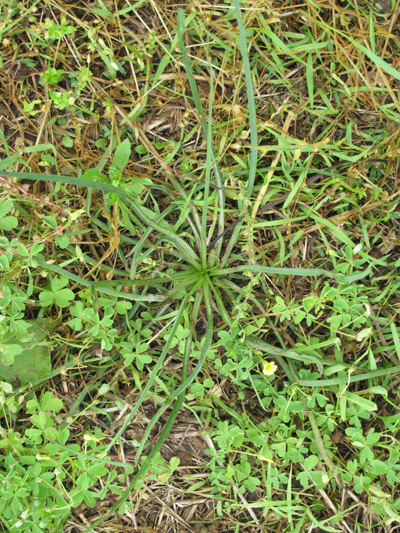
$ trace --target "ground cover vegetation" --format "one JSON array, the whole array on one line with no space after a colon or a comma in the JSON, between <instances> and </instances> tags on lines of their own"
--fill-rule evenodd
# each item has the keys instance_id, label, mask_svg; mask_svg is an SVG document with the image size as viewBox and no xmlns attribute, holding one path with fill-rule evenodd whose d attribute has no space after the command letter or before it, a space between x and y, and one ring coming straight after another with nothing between
<instances>
[{"instance_id":1,"label":"ground cover vegetation","mask_svg":"<svg viewBox=\"0 0 400 533\"><path fill-rule=\"evenodd\" d=\"M399 363L399 195L400 53L399 4L384 0L322 0L120 1L1 0L0 5L0 269L0 530L14 532L246 532L273 531L390 532L400 524Z\"/></svg>"}]
</instances>

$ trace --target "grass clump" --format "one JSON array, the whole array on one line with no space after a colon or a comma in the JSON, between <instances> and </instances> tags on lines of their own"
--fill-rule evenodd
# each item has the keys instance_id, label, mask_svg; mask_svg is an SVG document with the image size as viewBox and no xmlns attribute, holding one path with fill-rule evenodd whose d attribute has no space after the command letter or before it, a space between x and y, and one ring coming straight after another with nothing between
<instances>
[{"instance_id":1,"label":"grass clump","mask_svg":"<svg viewBox=\"0 0 400 533\"><path fill-rule=\"evenodd\" d=\"M0 178L3 185L0 207L2 284L0 365L1 387L0 521L4 530L27 532L144 530L281 531L388 531L399 519L399 459L397 397L400 349L397 314L398 298L397 125L399 113L395 92L399 83L397 9L350 2L328 8L314 3L194 4L191 8L145 1L127 4L66 5L53 0L6 4L1 11L2 114Z\"/></svg>"}]
</instances>

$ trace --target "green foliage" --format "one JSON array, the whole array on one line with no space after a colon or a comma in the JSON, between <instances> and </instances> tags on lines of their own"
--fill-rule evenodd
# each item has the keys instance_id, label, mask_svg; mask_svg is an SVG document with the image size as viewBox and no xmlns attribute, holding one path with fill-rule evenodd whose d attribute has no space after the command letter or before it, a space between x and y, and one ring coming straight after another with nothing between
<instances>
[{"instance_id":1,"label":"green foliage","mask_svg":"<svg viewBox=\"0 0 400 533\"><path fill-rule=\"evenodd\" d=\"M46 29L46 33L45 37L52 41L61 39L65 36L74 33L76 30L74 26L68 25L66 17L63 17L60 22L60 24L49 19L46 19L44 23L44 28Z\"/></svg>"},{"instance_id":2,"label":"green foliage","mask_svg":"<svg viewBox=\"0 0 400 533\"><path fill-rule=\"evenodd\" d=\"M54 277L51 281L48 287L44 291L40 293L39 298L40 302L43 307L47 307L55 304L62 308L68 307L70 303L75 297L74 293L69 289L65 287L68 285L68 279L61 277Z\"/></svg>"},{"instance_id":3,"label":"green foliage","mask_svg":"<svg viewBox=\"0 0 400 533\"><path fill-rule=\"evenodd\" d=\"M18 219L14 216L6 216L13 208L13 202L9 199L4 201L0 202L0 229L7 231L16 228L18 225Z\"/></svg>"},{"instance_id":4,"label":"green foliage","mask_svg":"<svg viewBox=\"0 0 400 533\"><path fill-rule=\"evenodd\" d=\"M4 189L0 204L0 377L0 486L0 520L7 531L60 532L74 507L84 505L95 511L99 501L116 502L84 531L94 530L110 516L138 511L131 498L146 498L153 484L164 484L211 499L226 528L245 529L245 511L267 531L280 519L290 531L346 529L379 519L385 527L399 520L400 449L397 380L399 365L397 194L393 175L368 157L396 159L398 111L386 79L373 71L374 66L398 79L398 71L376 52L387 29L379 26L373 13L360 2L354 22L350 3L344 16L333 8L335 28L319 7L284 12L277 4L257 12L234 0L230 10L219 5L196 12L168 11L160 38L156 31L132 32L128 22L145 8L145 25L149 20L147 2L118 7L100 2L85 19L70 15L73 7L50 5L56 16L44 20L35 3L3 7L1 61L10 79L15 75L3 57L8 48L17 51L21 39L41 56L39 62L24 51L20 65L45 70L36 84L36 73L17 75L12 93L29 124L36 124L36 137L11 138L0 130L4 156L0 165ZM161 452L183 409L195 417L208 448L201 456L201 473L193 475L178 456L166 461ZM131 455L128 465L110 459L121 442ZM46 388L61 393L66 382L75 399L64 403ZM353 40L341 26L362 28ZM363 55L347 61L350 44ZM371 124L355 116L371 115ZM325 507L321 493L334 504ZM302 23L291 27L298 14ZM385 40L385 54L393 38Z\"/></svg>"},{"instance_id":5,"label":"green foliage","mask_svg":"<svg viewBox=\"0 0 400 533\"><path fill-rule=\"evenodd\" d=\"M57 69L53 67L48 66L46 71L43 75L43 82L50 84L56 84L60 82L63 78L63 74L65 73L65 69Z\"/></svg>"},{"instance_id":6,"label":"green foliage","mask_svg":"<svg viewBox=\"0 0 400 533\"><path fill-rule=\"evenodd\" d=\"M0 377L7 380L10 383L16 383L25 384L33 382L40 378L49 374L51 370L51 355L50 344L47 337L54 328L55 324L50 323L45 319L35 319L37 320L13 322L16 329L14 336L3 332L3 339L1 347L0 368Z\"/></svg>"},{"instance_id":7,"label":"green foliage","mask_svg":"<svg viewBox=\"0 0 400 533\"><path fill-rule=\"evenodd\" d=\"M63 110L67 109L75 103L75 99L73 95L72 91L63 92L59 91L49 91L49 95L56 109Z\"/></svg>"},{"instance_id":8,"label":"green foliage","mask_svg":"<svg viewBox=\"0 0 400 533\"><path fill-rule=\"evenodd\" d=\"M84 502L90 507L94 507L97 498L103 499L117 473L115 470L111 472L97 456L101 448L99 436L85 435L85 448L81 449L78 444L69 443L70 432L67 428L57 429L59 423L57 418L63 407L63 402L47 391L38 398L13 394L11 386L1 381L0 386L0 402L3 413L0 417L3 421L23 409L29 416L30 425L17 431L9 427L8 423L1 429L0 446L2 453L0 457L0 481L3 488L0 497L1 521L14 531L35 532L62 531L62 525L73 508ZM105 484L101 492L92 489L101 477ZM126 473L132 470L127 466Z\"/></svg>"}]
</instances>

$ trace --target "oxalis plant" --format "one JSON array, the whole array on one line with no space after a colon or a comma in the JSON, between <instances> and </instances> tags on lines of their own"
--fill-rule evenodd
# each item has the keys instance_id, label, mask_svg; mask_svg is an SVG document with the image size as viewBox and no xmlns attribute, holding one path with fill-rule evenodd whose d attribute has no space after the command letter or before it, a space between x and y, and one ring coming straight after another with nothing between
<instances>
[{"instance_id":1,"label":"oxalis plant","mask_svg":"<svg viewBox=\"0 0 400 533\"><path fill-rule=\"evenodd\" d=\"M185 29L184 11L178 13L178 38L184 65L207 145L206 173L204 183L195 185L191 193L187 193L165 164L164 170L176 191L181 197L185 208L178 224L172 226L166 219L176 208L174 204L158 214L151 211L137 201L137 187L122 182L122 173L130 158L130 143L125 139L117 149L108 177L96 169L91 169L80 178L56 175L15 172L2 172L4 176L32 180L59 182L103 192L107 202L117 203L125 220L136 217L146 229L135 247L128 279L96 282L83 279L56 265L48 264L39 254L35 259L40 266L76 283L89 288L94 293L101 293L136 302L134 309L152 302L161 302L177 311L170 333L166 338L162 351L132 411L111 441L101 450L103 459L117 442L149 394L184 321L186 315L190 317L189 332L184 343L181 385L171 392L167 400L148 425L145 436L138 449L135 463L138 469L126 489L107 515L90 526L85 532L91 531L124 504L132 490L140 488L156 457L169 434L183 403L187 391L201 371L212 342L215 322L222 320L229 330L241 331L240 317L232 316L230 295L239 289L238 281L259 275L327 276L343 282L351 282L369 274L367 270L347 277L320 269L280 268L257 265L255 255L249 254L250 264L229 266L229 260L240 236L241 226L247 221L246 216L231 228L230 235L226 233L224 185L213 147L212 123L213 81L213 65L209 60L210 89L208 117L203 108L183 38ZM248 96L251 144L248 179L243 201L243 211L252 198L257 166L257 125L251 75L244 30L238 0L235 2ZM289 359L302 359L321 367L323 363L314 356L299 355L294 351L273 347L254 335L242 335L240 340L253 348L272 355L293 383L297 378ZM151 280L137 278L137 268L144 256L149 257L160 243L167 243L170 256L168 275L155 275ZM152 429L160 418L169 408L169 415L159 438L144 459L142 453ZM199 339L196 327L203 306L205 310L207 325L203 337ZM192 352L197 346L201 347L197 365L189 375L189 365ZM189 237L178 233L184 219L188 222L191 232ZM201 207L191 200L201 189L203 197ZM136 288L136 292L119 292L123 286ZM148 246L149 236L156 236L156 245ZM147 293L150 284L153 290L152 294ZM247 298L252 301L251 290ZM209 213L213 213L211 225ZM58 295L54 289L54 299Z\"/></svg>"}]
</instances>

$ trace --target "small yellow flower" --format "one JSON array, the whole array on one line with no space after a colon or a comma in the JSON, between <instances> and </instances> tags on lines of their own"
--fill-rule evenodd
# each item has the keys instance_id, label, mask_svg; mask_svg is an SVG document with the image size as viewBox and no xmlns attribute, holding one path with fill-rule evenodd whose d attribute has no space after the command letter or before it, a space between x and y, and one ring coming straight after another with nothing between
<instances>
[{"instance_id":1,"label":"small yellow flower","mask_svg":"<svg viewBox=\"0 0 400 533\"><path fill-rule=\"evenodd\" d=\"M326 255L331 256L335 256L337 255L335 251L329 248L328 248L326 252Z\"/></svg>"},{"instance_id":2,"label":"small yellow flower","mask_svg":"<svg viewBox=\"0 0 400 533\"><path fill-rule=\"evenodd\" d=\"M273 361L270 362L268 361L264 362L263 363L263 374L267 376L269 376L274 375L278 367L277 366Z\"/></svg>"},{"instance_id":3,"label":"small yellow flower","mask_svg":"<svg viewBox=\"0 0 400 533\"><path fill-rule=\"evenodd\" d=\"M47 461L52 459L50 457L38 454L37 453L36 458L39 461Z\"/></svg>"},{"instance_id":4,"label":"small yellow flower","mask_svg":"<svg viewBox=\"0 0 400 533\"><path fill-rule=\"evenodd\" d=\"M261 453L259 456L258 454L258 459L260 459L262 461L268 462L272 464L275 462L272 459L268 458L267 457L262 455Z\"/></svg>"},{"instance_id":5,"label":"small yellow flower","mask_svg":"<svg viewBox=\"0 0 400 533\"><path fill-rule=\"evenodd\" d=\"M88 434L85 434L84 436L84 440L86 441L90 441L99 442L101 441L95 437Z\"/></svg>"}]
</instances>

